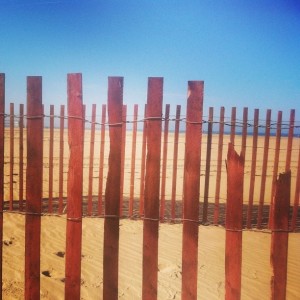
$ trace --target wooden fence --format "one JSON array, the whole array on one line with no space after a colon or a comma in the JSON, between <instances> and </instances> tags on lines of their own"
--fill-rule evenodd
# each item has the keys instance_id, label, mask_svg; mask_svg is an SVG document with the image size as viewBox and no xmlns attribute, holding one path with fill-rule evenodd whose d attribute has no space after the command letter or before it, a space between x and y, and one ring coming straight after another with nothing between
<instances>
[{"instance_id":1,"label":"wooden fence","mask_svg":"<svg viewBox=\"0 0 300 300\"><path fill-rule=\"evenodd\" d=\"M278 112L276 122L272 121L271 110L267 110L265 121L261 121L258 108L254 112L253 120L249 117L248 108L243 109L242 120L237 117L237 109L232 107L230 117L225 117L225 108L221 107L219 117L214 116L214 109L210 106L207 118L203 111L203 97L204 83L200 81L188 81L188 96L185 117L181 116L181 106L177 105L174 117L170 113L170 104L163 110L163 78L149 78L147 102L142 118L138 117L138 105L134 106L133 116L129 118L126 107L123 103L123 77L108 77L108 103L102 105L101 118L97 120L96 105L92 106L91 117L87 117L82 97L82 74L68 74L68 96L67 115L64 106L60 106L59 114L55 115L55 107L51 104L48 116L42 104L42 77L27 77L27 114L22 103L16 115L14 104L9 105L9 114L5 113L5 75L0 73L0 212L1 240L3 231L3 212L18 211L25 213L25 299L40 299L40 235L42 214L66 214L67 222L66 238L65 299L80 299L82 216L96 216L104 218L103 299L118 299L119 218L142 219L144 224L142 294L144 299L157 299L158 234L160 222L183 222L182 273L182 299L197 299L198 230L200 224L224 225L226 232L225 268L226 284L226 299L241 299L241 267L242 231L246 229L268 229L272 235L272 244L270 254L274 276L272 280L272 299L285 299L287 265L288 232L299 231L300 152L299 141L299 126L295 119L295 110L291 110L288 123L282 120L282 112ZM9 127L4 126L9 119Z\"/></svg>"}]
</instances>

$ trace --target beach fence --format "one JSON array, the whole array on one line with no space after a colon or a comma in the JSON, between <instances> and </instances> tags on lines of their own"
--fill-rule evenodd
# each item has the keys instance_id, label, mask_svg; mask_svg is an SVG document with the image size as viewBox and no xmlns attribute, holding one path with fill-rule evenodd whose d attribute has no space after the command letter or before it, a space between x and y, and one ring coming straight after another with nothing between
<instances>
[{"instance_id":1,"label":"beach fence","mask_svg":"<svg viewBox=\"0 0 300 300\"><path fill-rule=\"evenodd\" d=\"M123 102L123 77L108 77L108 104L102 104L97 115L97 105L92 105L90 115L83 101L82 74L69 74L67 78L68 99L67 105L44 107L42 103L42 77L27 77L27 104L16 106L12 103L5 109L5 75L0 73L0 212L1 240L3 240L3 213L20 213L25 215L25 285L24 294L26 299L40 299L40 251L41 219L43 215L61 215L66 217L65 299L80 299L81 271L82 217L93 217L104 218L103 299L118 299L119 222L121 218L143 221L142 299L157 299L158 232L160 222L183 223L182 274L182 299L197 299L198 230L201 225L224 226L226 231L225 264L225 299L241 299L241 271L242 237L244 229L270 233L272 237L270 256L273 273L271 280L272 299L285 299L286 289L288 240L289 232L299 232L300 151L299 124L292 108L286 122L280 110L274 117L270 109L263 116L257 108L251 117L248 108L238 111L236 107L231 108L227 117L224 106L217 111L211 106L205 114L203 103L204 81L188 81L188 95L184 115L181 106L177 105L173 115L169 103L163 108L163 78L148 78L147 104L142 107L134 105L132 114L128 114L128 108Z\"/></svg>"}]
</instances>

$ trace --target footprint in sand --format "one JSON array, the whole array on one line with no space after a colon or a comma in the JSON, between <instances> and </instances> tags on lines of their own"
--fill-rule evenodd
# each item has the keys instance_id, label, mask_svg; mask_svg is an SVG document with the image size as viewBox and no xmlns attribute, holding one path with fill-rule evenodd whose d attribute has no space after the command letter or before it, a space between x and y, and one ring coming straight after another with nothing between
<instances>
[{"instance_id":1,"label":"footprint in sand","mask_svg":"<svg viewBox=\"0 0 300 300\"><path fill-rule=\"evenodd\" d=\"M13 242L14 238L12 237L13 238L3 240L3 245L9 246L13 244Z\"/></svg>"},{"instance_id":2,"label":"footprint in sand","mask_svg":"<svg viewBox=\"0 0 300 300\"><path fill-rule=\"evenodd\" d=\"M170 275L168 276L172 278L177 278L181 276L181 269L179 265L174 264L172 265L162 264L158 266L158 268L159 272Z\"/></svg>"},{"instance_id":3,"label":"footprint in sand","mask_svg":"<svg viewBox=\"0 0 300 300\"><path fill-rule=\"evenodd\" d=\"M42 271L42 274L47 277L51 277L51 272L48 270L44 270L46 271Z\"/></svg>"},{"instance_id":4,"label":"footprint in sand","mask_svg":"<svg viewBox=\"0 0 300 300\"><path fill-rule=\"evenodd\" d=\"M59 257L63 258L65 256L65 252L61 251L59 251L54 254L57 255Z\"/></svg>"}]
</instances>

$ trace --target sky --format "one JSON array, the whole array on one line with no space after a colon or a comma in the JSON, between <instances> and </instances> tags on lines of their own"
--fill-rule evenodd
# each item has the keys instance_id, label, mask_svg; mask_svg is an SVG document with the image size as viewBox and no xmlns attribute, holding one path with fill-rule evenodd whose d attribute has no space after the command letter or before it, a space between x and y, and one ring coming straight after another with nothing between
<instances>
[{"instance_id":1,"label":"sky","mask_svg":"<svg viewBox=\"0 0 300 300\"><path fill-rule=\"evenodd\" d=\"M240 113L243 107L249 107L250 115L255 108L263 110L270 108L275 111L282 110L287 120L290 109L295 108L297 121L300 104L300 0L294 0L147 0L0 0L0 72L6 74L6 102L26 103L26 76L38 75L43 77L43 102L46 107L52 104L58 105L67 103L66 80L68 73L83 73L83 101L89 106L93 103L102 104L107 102L107 76L124 76L124 102L130 110L134 103L142 105L146 103L148 77L158 76L164 78L164 104L171 103L171 114L175 112L175 106L179 103L184 109L186 102L188 80L204 80L204 103L205 111L212 105L217 112L222 105L228 112L234 105Z\"/></svg>"}]
</instances>

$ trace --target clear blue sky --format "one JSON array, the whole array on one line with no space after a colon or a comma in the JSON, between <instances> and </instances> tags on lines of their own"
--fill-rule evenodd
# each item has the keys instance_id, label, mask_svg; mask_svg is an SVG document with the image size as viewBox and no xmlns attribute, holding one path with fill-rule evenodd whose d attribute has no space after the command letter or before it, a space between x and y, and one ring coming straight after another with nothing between
<instances>
[{"instance_id":1,"label":"clear blue sky","mask_svg":"<svg viewBox=\"0 0 300 300\"><path fill-rule=\"evenodd\" d=\"M295 107L298 121L300 102L300 0L201 0L168 0L20 0L0 0L0 72L6 73L6 102L26 103L26 75L43 75L43 101L46 106L50 104L66 104L66 73L81 72L83 76L83 94L85 104L106 102L108 76L124 76L124 102L130 106L134 103L146 103L147 80L149 76L164 76L164 103L179 104L185 106L188 80L205 80L205 107L212 106L218 108L223 105L229 110L233 106L237 106L239 111L245 106L250 107L250 115L253 108L283 110L288 117L288 110Z\"/></svg>"}]
</instances>

